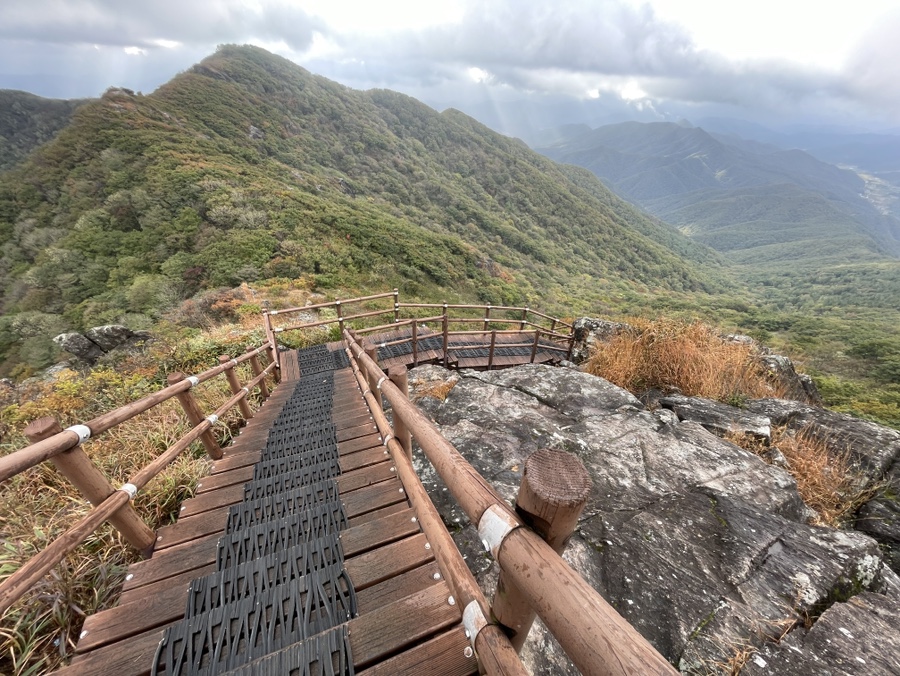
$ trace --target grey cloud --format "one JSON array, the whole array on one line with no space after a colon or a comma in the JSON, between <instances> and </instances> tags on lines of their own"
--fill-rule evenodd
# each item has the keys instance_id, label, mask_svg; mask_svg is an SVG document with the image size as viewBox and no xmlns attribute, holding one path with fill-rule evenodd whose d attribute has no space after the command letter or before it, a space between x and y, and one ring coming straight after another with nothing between
<instances>
[{"instance_id":1,"label":"grey cloud","mask_svg":"<svg viewBox=\"0 0 900 676\"><path fill-rule=\"evenodd\" d=\"M887 105L900 113L900 80L897 73L900 58L900 9L886 17L861 40L849 60L846 71L848 75L848 89L858 96L877 105Z\"/></svg>"},{"instance_id":2,"label":"grey cloud","mask_svg":"<svg viewBox=\"0 0 900 676\"><path fill-rule=\"evenodd\" d=\"M359 59L342 67L348 77L362 79L367 75L377 77L380 82L416 79L438 82L465 81L465 69L476 66L490 73L490 84L519 90L584 96L590 91L634 79L652 100L688 104L708 103L782 111L800 106L860 104L859 98L881 107L881 113L897 116L897 109L885 110L884 103L900 101L899 84L891 69L900 59L896 37L900 28L882 28L882 39L869 41L869 50L861 53L851 69L863 73L858 78L777 61L733 62L716 53L698 48L684 28L657 16L649 6L637 7L619 0L605 0L553 3L531 0L500 0L489 3L470 2L459 24L437 26L424 31L397 33L380 37L340 36L342 46ZM884 58L893 51L895 58Z\"/></svg>"},{"instance_id":3,"label":"grey cloud","mask_svg":"<svg viewBox=\"0 0 900 676\"><path fill-rule=\"evenodd\" d=\"M193 0L36 0L28 3L7 2L0 5L0 38L41 43L72 44L95 44L112 46L154 48L157 40L168 40L190 45L252 40L284 40L293 50L304 50L310 45L314 32L327 29L320 21L311 17L294 4L282 1L259 4L258 9L238 0L211 0L200 2Z\"/></svg>"}]
</instances>

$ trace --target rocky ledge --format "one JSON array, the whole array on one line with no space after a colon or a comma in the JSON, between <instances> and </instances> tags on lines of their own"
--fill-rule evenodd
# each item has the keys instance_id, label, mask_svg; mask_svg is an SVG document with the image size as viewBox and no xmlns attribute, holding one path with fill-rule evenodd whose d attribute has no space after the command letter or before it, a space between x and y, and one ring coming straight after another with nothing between
<instances>
[{"instance_id":1,"label":"rocky ledge","mask_svg":"<svg viewBox=\"0 0 900 676\"><path fill-rule=\"evenodd\" d=\"M651 412L629 393L604 380L573 369L533 365L500 371L451 373L433 365L412 370L409 377L420 404L457 448L511 503L516 496L525 458L540 448L564 449L580 457L594 481L590 499L564 557L681 672L693 674L732 673L765 674L900 674L900 639L895 618L900 617L900 579L885 561L882 545L865 533L814 526L789 472L712 434L698 414L699 403L679 398ZM486 589L496 584L497 567L481 548L477 535L422 455L415 454L418 470L470 565ZM868 459L871 474L896 470L900 434L867 423L854 428L858 454ZM536 674L578 674L538 622L522 652L529 668ZM753 434L764 435L780 408L794 405L767 399L739 412ZM730 413L716 405L720 427ZM443 400L427 392L444 393L450 381L456 382ZM816 407L805 407L790 418L796 421ZM866 435L877 448L863 453Z\"/></svg>"}]
</instances>

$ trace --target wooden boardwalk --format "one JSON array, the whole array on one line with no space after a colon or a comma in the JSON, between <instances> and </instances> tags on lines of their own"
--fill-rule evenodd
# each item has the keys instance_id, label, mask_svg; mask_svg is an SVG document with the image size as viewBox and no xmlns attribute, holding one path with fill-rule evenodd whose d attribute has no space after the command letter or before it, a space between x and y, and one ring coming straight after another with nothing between
<instances>
[{"instance_id":1,"label":"wooden boardwalk","mask_svg":"<svg viewBox=\"0 0 900 676\"><path fill-rule=\"evenodd\" d=\"M478 672L461 624L461 608L452 601L450 590L414 515L350 368L333 370L334 395L324 419L334 424L340 474L333 478L346 521L339 535L344 567L357 601L353 617L340 624L357 674L466 674ZM147 674L158 660L161 673L169 673L160 641L166 628L183 626L192 581L214 574L231 507L245 501L245 485L251 482L274 423L279 419L299 383L305 381L295 351L282 354L282 382L198 487L196 496L184 502L178 522L159 530L154 556L130 566L118 605L86 619L73 662L60 672L67 674ZM194 656L198 671L182 669L180 673L225 673L236 667L235 673L282 673L275 658L256 655L241 667L240 660L226 668L211 663L205 647ZM289 579L291 595L301 596L304 588L299 579ZM287 633L287 624L272 631ZM270 582L261 586L277 589Z\"/></svg>"},{"instance_id":2,"label":"wooden boardwalk","mask_svg":"<svg viewBox=\"0 0 900 676\"><path fill-rule=\"evenodd\" d=\"M550 348L559 348L560 344L543 339L539 341L532 359L532 343L533 333L512 334L500 334L495 337L494 348L491 352L491 336L489 332L481 335L455 335L451 333L448 340L448 365L454 368L471 368L475 369L502 368L530 363L545 363L558 361L566 357L566 352ZM427 363L443 363L444 357L441 334L423 330L418 333L418 348L414 354L410 329L366 337L378 346L377 361L385 372L392 366L402 365L408 368ZM385 345L398 340L406 341L397 345Z\"/></svg>"}]
</instances>

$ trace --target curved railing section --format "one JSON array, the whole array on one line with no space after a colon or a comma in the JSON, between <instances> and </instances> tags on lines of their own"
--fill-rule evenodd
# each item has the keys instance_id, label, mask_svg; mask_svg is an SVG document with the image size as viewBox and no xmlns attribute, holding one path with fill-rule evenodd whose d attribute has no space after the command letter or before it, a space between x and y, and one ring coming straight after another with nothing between
<instances>
[{"instance_id":1,"label":"curved railing section","mask_svg":"<svg viewBox=\"0 0 900 676\"><path fill-rule=\"evenodd\" d=\"M277 345L279 335L294 331L336 326L341 334L353 325L353 336L407 330L409 335L378 343L383 348L407 343L411 344L413 365L419 365L420 342L427 338L441 337L441 355L439 359L446 367L456 363L455 353L472 347L472 340L487 350L487 368L493 367L497 350L516 348L530 350L530 361L534 361L539 350L553 352L561 359L570 359L574 343L574 325L527 307L437 303L414 303L400 302L398 289L391 292L344 300L338 300L312 305L263 312L266 335L270 342ZM300 322L281 321L299 313L324 312L334 313L333 317ZM360 327L361 320L371 320L377 317L388 317L389 321ZM387 300L389 306L379 309L354 309L361 305L374 305ZM460 340L465 345L453 345Z\"/></svg>"}]
</instances>

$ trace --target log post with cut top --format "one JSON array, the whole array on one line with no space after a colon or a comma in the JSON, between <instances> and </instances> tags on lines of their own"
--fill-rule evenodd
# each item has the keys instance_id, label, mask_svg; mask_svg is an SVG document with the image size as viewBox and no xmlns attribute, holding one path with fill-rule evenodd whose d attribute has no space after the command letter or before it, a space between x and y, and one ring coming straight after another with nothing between
<instances>
[{"instance_id":1,"label":"log post with cut top","mask_svg":"<svg viewBox=\"0 0 900 676\"><path fill-rule=\"evenodd\" d=\"M542 449L529 456L525 463L524 474L516 502L516 511L520 518L558 553L562 553L575 527L588 498L592 483L588 473L581 461L575 455L562 451ZM520 652L536 615L525 597L505 573L501 571L493 601L492 611L499 623L505 627L513 646Z\"/></svg>"},{"instance_id":2,"label":"log post with cut top","mask_svg":"<svg viewBox=\"0 0 900 676\"><path fill-rule=\"evenodd\" d=\"M94 464L79 445L50 458L55 467L71 482L92 505L98 506L116 491L102 472ZM131 545L141 552L144 557L149 556L156 540L156 533L147 526L134 509L130 500L109 517L109 521ZM30 442L35 443L55 435L63 431L57 420L52 417L43 417L29 423L24 432Z\"/></svg>"},{"instance_id":3,"label":"log post with cut top","mask_svg":"<svg viewBox=\"0 0 900 676\"><path fill-rule=\"evenodd\" d=\"M176 395L190 423L195 427L206 419L189 389ZM210 458L217 460L223 458L223 452L221 448L210 430L207 430L201 434L200 439ZM184 373L178 372L174 372L168 375L167 380L168 385L172 385L185 379Z\"/></svg>"},{"instance_id":4,"label":"log post with cut top","mask_svg":"<svg viewBox=\"0 0 900 676\"><path fill-rule=\"evenodd\" d=\"M234 368L233 364L225 370L225 375L232 393L236 395L240 393L243 389ZM245 420L249 420L254 416L245 395L238 403L239 408L242 416ZM230 356L222 355L218 357L220 364L226 364L234 361ZM249 390L246 394L249 395Z\"/></svg>"}]
</instances>

